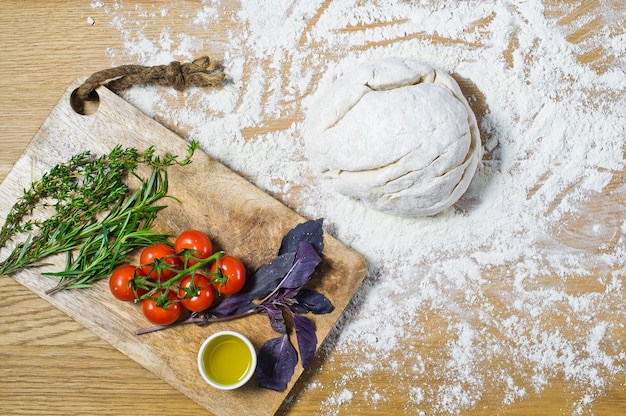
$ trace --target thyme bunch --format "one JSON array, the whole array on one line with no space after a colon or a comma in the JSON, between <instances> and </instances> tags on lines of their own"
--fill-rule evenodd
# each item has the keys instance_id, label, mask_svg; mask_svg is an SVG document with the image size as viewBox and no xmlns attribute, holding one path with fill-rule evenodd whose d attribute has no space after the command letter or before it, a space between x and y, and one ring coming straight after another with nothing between
<instances>
[{"instance_id":1,"label":"thyme bunch","mask_svg":"<svg viewBox=\"0 0 626 416\"><path fill-rule=\"evenodd\" d=\"M190 142L185 158L181 161L174 155L157 156L152 146L141 153L133 148L124 148L117 146L109 153L96 158L87 152L76 155L67 162L57 165L31 186L13 206L0 232L0 249L19 235L24 235L24 241L18 243L6 259L0 265L0 274L11 274L27 268L42 266L47 257L59 254L66 254L65 270L45 274L60 278L58 284L47 293L68 289L89 287L94 282L109 275L115 266L124 260L127 255L136 248L165 240L168 236L152 231L156 213L166 207L155 203L168 195L167 167L177 164L184 165L190 163L194 152L198 147L197 142ZM133 193L125 182L129 174L138 179L140 184ZM151 168L150 177L142 178L136 171L141 164Z\"/></svg>"}]
</instances>

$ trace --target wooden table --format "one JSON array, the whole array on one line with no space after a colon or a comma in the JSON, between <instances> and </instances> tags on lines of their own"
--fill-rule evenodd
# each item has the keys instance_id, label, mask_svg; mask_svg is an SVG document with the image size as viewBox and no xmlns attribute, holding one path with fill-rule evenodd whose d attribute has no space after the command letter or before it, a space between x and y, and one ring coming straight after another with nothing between
<instances>
[{"instance_id":1,"label":"wooden table","mask_svg":"<svg viewBox=\"0 0 626 416\"><path fill-rule=\"evenodd\" d=\"M53 307L11 279L4 277L0 280L0 414L118 415L123 414L174 414L179 415L206 414L204 409ZM5 1L0 2L0 142L0 180L4 178L70 82L76 78L110 66L112 60L104 53L108 47L122 48L122 41L119 30L104 22L108 17L87 2L61 2ZM473 410L464 414L559 414L573 400L566 381L555 379L540 395L529 391L527 397L511 406L505 406L488 387ZM294 392L305 391L286 409L289 415L302 415L323 412L321 403L327 397L304 387L307 382L333 386L343 375L332 371L313 371ZM608 387L605 395L597 399L592 408L595 415L626 413L626 375L617 375L618 382ZM342 414L367 414L373 411L366 399L356 396L342 408ZM387 402L376 405L375 414L390 415L402 413L403 404L400 398L387 397ZM570 26L573 43L594 28L588 25L577 27L572 13L560 21ZM423 347L425 355L445 344L445 339L433 335ZM603 65L602 49L580 57L592 64ZM341 362L352 358L337 351L330 351L333 361L327 368L339 368ZM395 383L390 374L372 379L373 385L383 387ZM172 28L185 27L181 14L171 13L169 24ZM596 1L576 9L576 15L593 14ZM160 27L146 27L146 33L159 33ZM230 28L214 28L217 36ZM187 1L187 7L199 7L197 2ZM559 9L546 7L547 12L557 13ZM128 63L121 56L117 63ZM127 2L126 7L130 9L133 2Z\"/></svg>"}]
</instances>

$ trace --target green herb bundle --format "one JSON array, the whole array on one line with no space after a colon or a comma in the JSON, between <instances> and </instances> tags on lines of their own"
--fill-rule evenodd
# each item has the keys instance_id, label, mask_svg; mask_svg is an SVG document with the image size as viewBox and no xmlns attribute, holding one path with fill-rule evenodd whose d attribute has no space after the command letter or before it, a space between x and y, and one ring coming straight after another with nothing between
<instances>
[{"instance_id":1,"label":"green herb bundle","mask_svg":"<svg viewBox=\"0 0 626 416\"><path fill-rule=\"evenodd\" d=\"M60 290L89 287L94 282L107 276L129 253L137 248L166 240L168 236L151 231L157 212L166 207L155 203L167 195L167 167L175 164L184 165L190 163L194 152L198 147L197 142L191 142L185 158L181 161L174 155L156 156L153 146L140 153L136 149L117 146L108 154L95 158L88 151L77 155L66 163L58 164L31 186L13 206L0 232L0 248L6 247L7 242L19 236L24 238L0 265L0 274L8 275L27 268L42 266L47 257L59 254L66 254L66 262L64 271L45 274L60 277L58 284L47 293L53 293ZM132 192L126 182L130 174L139 180L139 186ZM143 179L136 171L141 164L151 168L151 174Z\"/></svg>"}]
</instances>

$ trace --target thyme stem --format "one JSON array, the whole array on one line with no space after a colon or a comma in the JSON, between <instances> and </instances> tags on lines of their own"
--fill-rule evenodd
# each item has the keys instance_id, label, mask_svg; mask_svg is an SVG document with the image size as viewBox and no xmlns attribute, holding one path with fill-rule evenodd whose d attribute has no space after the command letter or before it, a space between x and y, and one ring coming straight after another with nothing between
<instances>
[{"instance_id":1,"label":"thyme stem","mask_svg":"<svg viewBox=\"0 0 626 416\"><path fill-rule=\"evenodd\" d=\"M60 290L89 287L92 283L109 275L116 265L123 261L129 253L139 247L166 241L167 235L157 233L152 230L157 213L166 206L155 203L167 196L168 181L166 168L174 164L187 165L199 144L191 141L185 158L181 161L169 153L162 157L155 155L154 148L150 147L142 153L132 148L123 149L118 145L108 154L94 159L88 151L72 157L69 162L57 165L31 186L13 206L0 232L0 249L18 235L25 235L24 241L20 242L0 265L0 274L9 275L27 268L40 267L48 256L66 254L65 270L44 274L59 277L59 283L46 293L51 294ZM139 188L132 193L124 180L130 173L140 181ZM153 169L147 180L137 174L136 169L141 164Z\"/></svg>"}]
</instances>

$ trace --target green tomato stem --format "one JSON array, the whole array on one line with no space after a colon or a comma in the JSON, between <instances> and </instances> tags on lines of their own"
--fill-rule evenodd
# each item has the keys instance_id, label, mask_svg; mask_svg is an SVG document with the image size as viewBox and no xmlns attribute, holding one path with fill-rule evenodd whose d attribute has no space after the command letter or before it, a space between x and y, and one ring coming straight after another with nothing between
<instances>
[{"instance_id":1,"label":"green tomato stem","mask_svg":"<svg viewBox=\"0 0 626 416\"><path fill-rule=\"evenodd\" d=\"M145 277L132 279L138 288L142 288L149 291L137 299L140 300L152 298L155 293L160 293L156 301L157 306L165 308L171 304L180 301L180 299L167 299L167 295L177 281L186 276L195 274L199 269L216 261L225 253L222 250L214 253L210 256L204 259L200 259L193 257L196 263L183 269L178 269L165 264L158 267L159 277L163 270L173 271L175 274L165 282L150 284L151 288L146 287L145 283L150 281Z\"/></svg>"}]
</instances>

